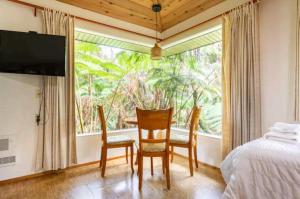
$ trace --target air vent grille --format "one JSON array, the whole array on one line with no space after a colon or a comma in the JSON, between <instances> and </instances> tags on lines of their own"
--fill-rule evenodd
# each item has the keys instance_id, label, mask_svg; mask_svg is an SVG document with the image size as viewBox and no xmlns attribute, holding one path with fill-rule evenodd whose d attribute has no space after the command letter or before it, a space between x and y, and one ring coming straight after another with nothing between
<instances>
[{"instance_id":1,"label":"air vent grille","mask_svg":"<svg viewBox=\"0 0 300 199\"><path fill-rule=\"evenodd\" d=\"M0 151L5 151L9 150L9 139L8 138L6 139L0 139Z\"/></svg>"},{"instance_id":2,"label":"air vent grille","mask_svg":"<svg viewBox=\"0 0 300 199\"><path fill-rule=\"evenodd\" d=\"M4 157L0 158L0 166L11 164L15 163L16 161L16 156L7 156L9 157Z\"/></svg>"}]
</instances>

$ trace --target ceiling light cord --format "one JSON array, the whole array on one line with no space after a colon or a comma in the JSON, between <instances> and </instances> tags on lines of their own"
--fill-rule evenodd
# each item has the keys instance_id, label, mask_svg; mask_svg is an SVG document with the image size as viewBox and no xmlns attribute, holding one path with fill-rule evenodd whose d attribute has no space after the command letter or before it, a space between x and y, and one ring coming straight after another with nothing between
<instances>
[{"instance_id":1,"label":"ceiling light cord","mask_svg":"<svg viewBox=\"0 0 300 199\"><path fill-rule=\"evenodd\" d=\"M158 42L158 28L157 15L157 11L156 13L156 42Z\"/></svg>"},{"instance_id":2,"label":"ceiling light cord","mask_svg":"<svg viewBox=\"0 0 300 199\"><path fill-rule=\"evenodd\" d=\"M156 41L154 46L151 50L151 57L153 60L157 60L161 59L162 49L159 47L158 42L159 42L158 37L158 12L162 11L161 10L161 5L159 4L153 4L152 7L153 12L155 12L155 19L156 25L155 23L156 31Z\"/></svg>"}]
</instances>

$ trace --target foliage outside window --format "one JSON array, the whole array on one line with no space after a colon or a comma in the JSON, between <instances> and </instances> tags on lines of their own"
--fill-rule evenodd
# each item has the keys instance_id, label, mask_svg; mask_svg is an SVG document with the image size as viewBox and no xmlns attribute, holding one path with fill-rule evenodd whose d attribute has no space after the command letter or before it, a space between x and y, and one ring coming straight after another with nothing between
<instances>
[{"instance_id":1,"label":"foliage outside window","mask_svg":"<svg viewBox=\"0 0 300 199\"><path fill-rule=\"evenodd\" d=\"M201 106L202 110L199 124L201 132L219 135L221 126L221 43L216 43L196 49L172 56L166 57L159 61L152 61L149 55L141 53L105 46L78 41L75 42L76 81L76 126L78 134L85 133L99 132L101 128L99 122L97 111L97 105L104 105L107 121L107 126L109 130L128 128L133 127L123 122L126 118L135 116L135 107L147 109L163 109L171 106L174 107L174 119L177 122L173 126L180 128L186 128L191 109L195 105Z\"/></svg>"}]
</instances>

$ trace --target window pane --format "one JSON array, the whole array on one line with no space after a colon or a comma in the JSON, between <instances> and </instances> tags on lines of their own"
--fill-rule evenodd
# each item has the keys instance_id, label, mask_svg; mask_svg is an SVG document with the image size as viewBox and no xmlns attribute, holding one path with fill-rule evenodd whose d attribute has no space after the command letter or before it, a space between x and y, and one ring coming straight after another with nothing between
<instances>
[{"instance_id":1,"label":"window pane","mask_svg":"<svg viewBox=\"0 0 300 199\"><path fill-rule=\"evenodd\" d=\"M109 130L134 127L123 122L126 118L135 116L135 106L146 109L163 109L171 106L174 107L174 119L176 122L175 127L186 128L188 124L191 109L195 105L201 106L202 110L200 120L200 130L205 133L220 135L221 121L221 43L219 42L186 52L179 54L165 57L158 61L152 61L149 55L141 53L79 41L76 41L75 45L76 79L76 124L78 133L91 133L100 131L99 121L96 108L100 104L105 107L105 114L107 118L107 126Z\"/></svg>"}]
</instances>

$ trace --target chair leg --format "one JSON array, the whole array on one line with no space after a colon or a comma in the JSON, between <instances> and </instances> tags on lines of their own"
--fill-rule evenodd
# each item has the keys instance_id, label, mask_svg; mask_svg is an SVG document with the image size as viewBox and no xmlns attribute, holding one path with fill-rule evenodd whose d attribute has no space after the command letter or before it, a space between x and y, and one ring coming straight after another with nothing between
<instances>
[{"instance_id":1,"label":"chair leg","mask_svg":"<svg viewBox=\"0 0 300 199\"><path fill-rule=\"evenodd\" d=\"M140 154L139 156L139 167L138 165L139 171L138 170L139 174L139 190L143 189L142 188L143 173L143 158Z\"/></svg>"},{"instance_id":2,"label":"chair leg","mask_svg":"<svg viewBox=\"0 0 300 199\"><path fill-rule=\"evenodd\" d=\"M190 175L193 176L193 168L192 153L192 147L189 147L188 150L189 150L189 154L188 155L189 161Z\"/></svg>"},{"instance_id":3,"label":"chair leg","mask_svg":"<svg viewBox=\"0 0 300 199\"><path fill-rule=\"evenodd\" d=\"M133 158L134 153L133 150L133 144L131 144L130 149L130 154L131 168L133 174L134 172L134 168L133 165L134 167Z\"/></svg>"},{"instance_id":4,"label":"chair leg","mask_svg":"<svg viewBox=\"0 0 300 199\"><path fill-rule=\"evenodd\" d=\"M136 160L135 161L135 165L138 165L138 149L137 151Z\"/></svg>"},{"instance_id":5,"label":"chair leg","mask_svg":"<svg viewBox=\"0 0 300 199\"><path fill-rule=\"evenodd\" d=\"M173 162L174 154L174 146L171 146L171 162Z\"/></svg>"},{"instance_id":6,"label":"chair leg","mask_svg":"<svg viewBox=\"0 0 300 199\"><path fill-rule=\"evenodd\" d=\"M102 160L102 167L101 176L104 177L105 173L106 164L107 158L107 148L105 147L103 147L102 153L103 151Z\"/></svg>"},{"instance_id":7,"label":"chair leg","mask_svg":"<svg viewBox=\"0 0 300 199\"><path fill-rule=\"evenodd\" d=\"M170 189L170 177L169 164L170 164L169 161L169 155L168 152L165 158L166 162L166 175L167 185L167 189Z\"/></svg>"},{"instance_id":8,"label":"chair leg","mask_svg":"<svg viewBox=\"0 0 300 199\"><path fill-rule=\"evenodd\" d=\"M194 148L194 159L196 168L198 168L198 164L197 153L197 145L195 145Z\"/></svg>"},{"instance_id":9,"label":"chair leg","mask_svg":"<svg viewBox=\"0 0 300 199\"><path fill-rule=\"evenodd\" d=\"M139 164L140 166L139 161L139 157L140 153L139 155L139 150L137 150L136 163L138 165L137 174L139 177L139 171L140 167Z\"/></svg>"},{"instance_id":10,"label":"chair leg","mask_svg":"<svg viewBox=\"0 0 300 199\"><path fill-rule=\"evenodd\" d=\"M126 153L126 162L128 165L128 147L125 147Z\"/></svg>"},{"instance_id":11,"label":"chair leg","mask_svg":"<svg viewBox=\"0 0 300 199\"><path fill-rule=\"evenodd\" d=\"M100 169L102 165L103 155L103 145L101 148L100 160L99 163L99 167Z\"/></svg>"},{"instance_id":12,"label":"chair leg","mask_svg":"<svg viewBox=\"0 0 300 199\"><path fill-rule=\"evenodd\" d=\"M154 175L153 166L153 157L151 157L151 175L153 176Z\"/></svg>"}]
</instances>

